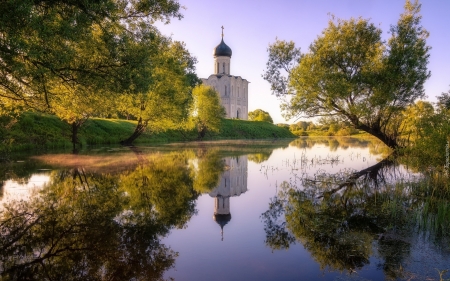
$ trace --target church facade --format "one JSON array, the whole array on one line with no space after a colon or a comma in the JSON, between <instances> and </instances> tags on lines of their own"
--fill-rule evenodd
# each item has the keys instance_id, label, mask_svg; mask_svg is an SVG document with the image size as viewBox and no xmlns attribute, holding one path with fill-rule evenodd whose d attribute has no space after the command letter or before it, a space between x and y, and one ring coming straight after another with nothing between
<instances>
[{"instance_id":1,"label":"church facade","mask_svg":"<svg viewBox=\"0 0 450 281\"><path fill-rule=\"evenodd\" d=\"M214 74L210 75L207 79L202 78L203 84L210 86L216 90L219 94L221 99L222 105L225 109L226 113L226 118L234 118L246 120L248 119L248 88L249 82L245 79L239 76L234 76L230 74L232 49L224 43L223 36L223 31L222 34L222 39L219 45L213 50L214 62Z\"/></svg>"}]
</instances>

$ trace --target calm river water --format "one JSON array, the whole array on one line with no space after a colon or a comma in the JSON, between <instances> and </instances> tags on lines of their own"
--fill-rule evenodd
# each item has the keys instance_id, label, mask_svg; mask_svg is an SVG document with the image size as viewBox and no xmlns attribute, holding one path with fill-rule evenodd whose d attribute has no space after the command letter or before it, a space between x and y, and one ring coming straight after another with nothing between
<instances>
[{"instance_id":1,"label":"calm river water","mask_svg":"<svg viewBox=\"0 0 450 281\"><path fill-rule=\"evenodd\" d=\"M373 139L331 138L301 138L297 140L209 142L128 148L124 147L100 147L89 149L77 155L61 153L30 156L13 156L13 162L2 166L0 173L0 280L159 280L172 278L176 280L446 280L450 276L444 270L450 269L450 245L448 236L440 235L420 226L420 210L424 205L414 193L413 185L422 178L421 174L393 161L383 160L387 149Z\"/></svg>"}]
</instances>

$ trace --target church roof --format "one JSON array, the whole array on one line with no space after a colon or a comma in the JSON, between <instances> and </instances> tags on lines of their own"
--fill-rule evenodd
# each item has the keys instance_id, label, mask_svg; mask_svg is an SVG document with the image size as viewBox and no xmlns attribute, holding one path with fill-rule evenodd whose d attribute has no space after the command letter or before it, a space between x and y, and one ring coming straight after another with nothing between
<instances>
[{"instance_id":1,"label":"church roof","mask_svg":"<svg viewBox=\"0 0 450 281\"><path fill-rule=\"evenodd\" d=\"M231 214L214 214L214 219L221 227L222 229L231 219Z\"/></svg>"},{"instance_id":2,"label":"church roof","mask_svg":"<svg viewBox=\"0 0 450 281\"><path fill-rule=\"evenodd\" d=\"M213 53L214 57L222 56L226 56L231 58L232 52L231 48L224 43L223 39L222 37L221 43L215 47Z\"/></svg>"}]
</instances>

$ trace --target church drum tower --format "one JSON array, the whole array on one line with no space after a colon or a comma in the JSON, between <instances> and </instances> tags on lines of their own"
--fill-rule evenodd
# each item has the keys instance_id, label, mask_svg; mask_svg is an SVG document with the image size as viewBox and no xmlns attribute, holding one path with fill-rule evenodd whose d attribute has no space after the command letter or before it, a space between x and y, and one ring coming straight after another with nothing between
<instances>
[{"instance_id":1,"label":"church drum tower","mask_svg":"<svg viewBox=\"0 0 450 281\"><path fill-rule=\"evenodd\" d=\"M222 26L222 39L219 45L216 46L213 51L214 61L214 74L210 75L207 79L202 79L204 84L212 87L219 93L222 105L225 109L227 118L236 118L246 120L248 119L248 81L239 76L235 76L231 75L231 61L232 51L230 47L226 45L223 39L224 35Z\"/></svg>"}]
</instances>

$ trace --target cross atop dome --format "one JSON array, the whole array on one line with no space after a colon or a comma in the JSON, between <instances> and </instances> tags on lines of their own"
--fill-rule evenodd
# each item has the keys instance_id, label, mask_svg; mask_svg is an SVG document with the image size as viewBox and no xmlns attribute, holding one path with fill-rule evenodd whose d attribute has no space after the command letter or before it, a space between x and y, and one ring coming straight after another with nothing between
<instances>
[{"instance_id":1,"label":"cross atop dome","mask_svg":"<svg viewBox=\"0 0 450 281\"><path fill-rule=\"evenodd\" d=\"M214 57L218 57L222 56L231 58L232 52L231 48L225 44L223 39L224 35L223 31L224 29L223 25L222 28L222 39L219 45L218 45L214 48L213 55Z\"/></svg>"},{"instance_id":2,"label":"cross atop dome","mask_svg":"<svg viewBox=\"0 0 450 281\"><path fill-rule=\"evenodd\" d=\"M224 26L221 26L221 43L215 47L213 51L214 63L214 73L207 78L203 78L202 80L204 84L210 86L219 93L222 105L225 109L227 118L236 118L246 120L248 119L248 91L249 81L239 76L231 75L231 61L232 51L230 47L225 44L224 39Z\"/></svg>"}]
</instances>

